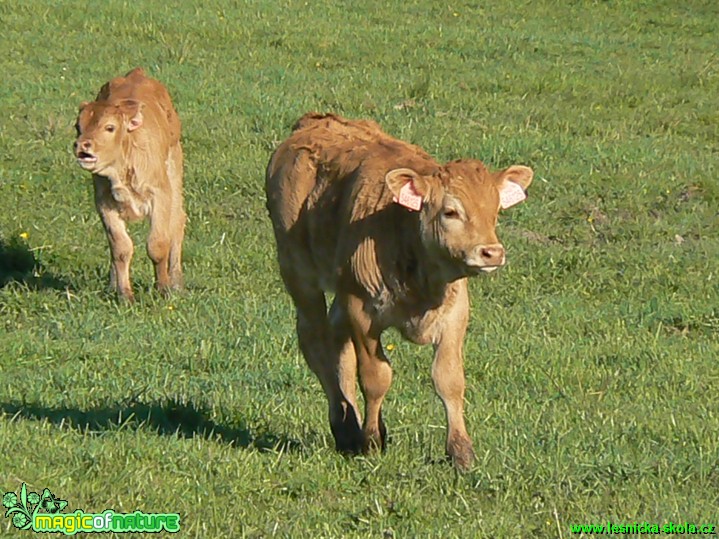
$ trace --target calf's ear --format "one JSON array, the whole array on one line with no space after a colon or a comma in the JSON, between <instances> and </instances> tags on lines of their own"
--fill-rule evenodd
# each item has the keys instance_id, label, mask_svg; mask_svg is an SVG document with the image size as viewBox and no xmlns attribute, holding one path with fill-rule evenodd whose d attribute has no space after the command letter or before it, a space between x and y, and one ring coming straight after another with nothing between
<instances>
[{"instance_id":1,"label":"calf's ear","mask_svg":"<svg viewBox=\"0 0 719 539\"><path fill-rule=\"evenodd\" d=\"M127 119L127 128L128 132L132 132L143 125L142 104L138 101L129 99L120 102L118 106L124 118Z\"/></svg>"},{"instance_id":2,"label":"calf's ear","mask_svg":"<svg viewBox=\"0 0 719 539\"><path fill-rule=\"evenodd\" d=\"M78 109L78 113L82 112L89 104L89 102L88 101L84 101L79 105Z\"/></svg>"},{"instance_id":3,"label":"calf's ear","mask_svg":"<svg viewBox=\"0 0 719 539\"><path fill-rule=\"evenodd\" d=\"M142 112L138 110L138 111L130 120L128 126L128 131L130 132L135 130L141 126L143 122Z\"/></svg>"},{"instance_id":4,"label":"calf's ear","mask_svg":"<svg viewBox=\"0 0 719 539\"><path fill-rule=\"evenodd\" d=\"M522 202L527 198L526 190L531 183L533 178L533 170L529 167L518 165L513 165L500 172L497 177L497 187L499 191L500 199L500 208L506 209Z\"/></svg>"},{"instance_id":5,"label":"calf's ear","mask_svg":"<svg viewBox=\"0 0 719 539\"><path fill-rule=\"evenodd\" d=\"M391 170L386 174L385 179L386 184L393 194L395 202L412 210L418 211L422 205L422 201L426 199L429 193L429 185L427 181L414 170L407 168L399 168Z\"/></svg>"}]
</instances>

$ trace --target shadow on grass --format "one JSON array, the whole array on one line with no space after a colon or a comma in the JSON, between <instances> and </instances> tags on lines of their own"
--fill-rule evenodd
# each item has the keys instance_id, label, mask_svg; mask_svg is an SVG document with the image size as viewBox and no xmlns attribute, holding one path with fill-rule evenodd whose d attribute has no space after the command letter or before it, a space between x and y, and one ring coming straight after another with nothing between
<instances>
[{"instance_id":1,"label":"shadow on grass","mask_svg":"<svg viewBox=\"0 0 719 539\"><path fill-rule=\"evenodd\" d=\"M32 290L48 289L65 290L69 285L46 270L35 257L35 255L25 244L14 238L7 242L0 238L0 289L11 283L15 282L23 284Z\"/></svg>"},{"instance_id":2,"label":"shadow on grass","mask_svg":"<svg viewBox=\"0 0 719 539\"><path fill-rule=\"evenodd\" d=\"M97 435L108 431L133 430L147 429L161 435L189 438L199 437L224 443L241 448L253 448L264 450L298 451L302 444L296 440L266 432L262 433L253 433L244 423L237 427L230 427L217 424L209 418L204 410L199 409L192 403L183 403L176 400L169 400L164 402L144 403L137 402L109 407L94 408L86 411L73 408L52 408L30 404L0 403L0 414L15 419L45 420L57 426L74 428L88 434Z\"/></svg>"}]
</instances>

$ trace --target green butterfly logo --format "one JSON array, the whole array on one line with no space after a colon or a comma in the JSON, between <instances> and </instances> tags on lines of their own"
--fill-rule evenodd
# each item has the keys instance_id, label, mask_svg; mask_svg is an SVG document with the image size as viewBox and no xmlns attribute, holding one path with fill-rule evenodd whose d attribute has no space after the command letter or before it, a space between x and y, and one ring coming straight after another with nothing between
<instances>
[{"instance_id":1,"label":"green butterfly logo","mask_svg":"<svg viewBox=\"0 0 719 539\"><path fill-rule=\"evenodd\" d=\"M48 513L53 514L60 512L67 507L68 503L67 501L58 499L51 493L49 489L45 488L42 495L39 503L43 510Z\"/></svg>"},{"instance_id":2,"label":"green butterfly logo","mask_svg":"<svg viewBox=\"0 0 719 539\"><path fill-rule=\"evenodd\" d=\"M25 483L22 483L19 496L14 492L6 492L2 498L2 505L6 508L5 517L8 518L12 516L12 522L15 527L22 530L30 529L35 515L42 512L52 514L59 513L67 507L68 501L58 499L53 495L49 489L45 488L41 495L35 492L28 492Z\"/></svg>"}]
</instances>

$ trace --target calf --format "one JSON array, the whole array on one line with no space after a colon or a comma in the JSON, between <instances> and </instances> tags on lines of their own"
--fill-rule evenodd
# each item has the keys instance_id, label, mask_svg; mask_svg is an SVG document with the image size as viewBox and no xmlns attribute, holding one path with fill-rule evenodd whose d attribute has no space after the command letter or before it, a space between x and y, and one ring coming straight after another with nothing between
<instances>
[{"instance_id":1,"label":"calf","mask_svg":"<svg viewBox=\"0 0 719 539\"><path fill-rule=\"evenodd\" d=\"M446 451L460 470L470 467L474 454L463 418L464 379L462 345L467 326L469 307L467 277L504 266L505 252L495 233L498 211L522 201L534 174L530 168L516 165L492 174L478 160L459 160L440 165L420 148L389 137L373 122L347 120L335 115L307 114L297 122L290 137L279 146L270 159L266 174L267 205L274 229L281 275L296 308L299 345L307 362L320 381L329 402L329 419L338 450L357 452L385 446L386 432L380 408L392 380L392 370L381 345L381 334L387 327L397 327L404 337L417 344L433 344L435 354L431 372L436 391L444 404L448 426ZM357 373L365 402L363 426L356 400ZM324 292L336 293L328 312Z\"/></svg>"},{"instance_id":2,"label":"calf","mask_svg":"<svg viewBox=\"0 0 719 539\"><path fill-rule=\"evenodd\" d=\"M123 300L134 300L129 270L134 248L126 229L126 222L150 218L150 230L147 242L147 252L154 265L156 288L164 293L170 289L182 287L181 252L186 218L183 208L183 155L180 139L180 121L165 87L159 82L146 76L142 69L136 68L123 77L114 78L102 87L94 102L81 104L76 126L77 134L74 149L78 164L93 175L95 205L104 226L109 243L111 257L110 286Z\"/></svg>"}]
</instances>

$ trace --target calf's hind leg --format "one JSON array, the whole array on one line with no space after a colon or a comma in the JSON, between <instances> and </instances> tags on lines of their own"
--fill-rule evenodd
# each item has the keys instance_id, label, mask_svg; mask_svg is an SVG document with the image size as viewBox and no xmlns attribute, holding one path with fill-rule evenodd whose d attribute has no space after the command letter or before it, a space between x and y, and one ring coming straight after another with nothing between
<instances>
[{"instance_id":1,"label":"calf's hind leg","mask_svg":"<svg viewBox=\"0 0 719 539\"><path fill-rule=\"evenodd\" d=\"M328 399L330 423L337 450L345 452L356 453L361 450L363 440L354 403L343 393L340 381L340 353L339 342L332 338L332 329L329 324L324 294L320 289L316 289L304 282L299 283L281 270L287 288L295 304L297 316L296 325L300 348L307 363L319 380Z\"/></svg>"},{"instance_id":2,"label":"calf's hind leg","mask_svg":"<svg viewBox=\"0 0 719 539\"><path fill-rule=\"evenodd\" d=\"M169 270L170 288L178 290L184 287L181 261L182 255L182 246L185 234L186 216L183 206L182 180L183 176L183 156L181 146L178 144L170 150L170 155L168 159L168 173L173 197L172 198L170 232Z\"/></svg>"},{"instance_id":3,"label":"calf's hind leg","mask_svg":"<svg viewBox=\"0 0 719 539\"><path fill-rule=\"evenodd\" d=\"M365 415L363 427L365 452L374 448L385 449L386 443L386 428L382 418L381 407L392 381L392 369L383 352L380 337L380 330L374 327L371 320L364 311L362 301L354 296L350 296L347 301L347 307L352 329L352 338L356 354L359 371L360 385L365 399Z\"/></svg>"},{"instance_id":4,"label":"calf's hind leg","mask_svg":"<svg viewBox=\"0 0 719 539\"><path fill-rule=\"evenodd\" d=\"M353 407L359 423L361 416L357 404L356 386L357 382L357 358L351 336L351 329L346 312L335 299L332 304L329 314L329 322L332 329L332 353L339 353L337 373L342 394Z\"/></svg>"},{"instance_id":5,"label":"calf's hind leg","mask_svg":"<svg viewBox=\"0 0 719 539\"><path fill-rule=\"evenodd\" d=\"M155 286L161 293L166 294L170 287L169 267L170 257L170 246L171 208L169 202L169 197L158 196L155 199L151 216L150 217L150 230L147 242L147 252L149 257L153 263L155 272Z\"/></svg>"},{"instance_id":6,"label":"calf's hind leg","mask_svg":"<svg viewBox=\"0 0 719 539\"><path fill-rule=\"evenodd\" d=\"M168 263L169 267L169 279L170 287L175 290L180 290L184 286L181 262L182 252L182 245L184 238L184 233L186 218L185 212L180 209L178 214L173 214L173 223L171 228L171 232Z\"/></svg>"}]
</instances>

